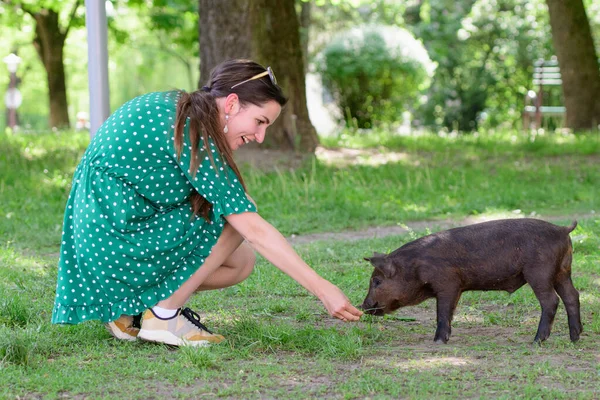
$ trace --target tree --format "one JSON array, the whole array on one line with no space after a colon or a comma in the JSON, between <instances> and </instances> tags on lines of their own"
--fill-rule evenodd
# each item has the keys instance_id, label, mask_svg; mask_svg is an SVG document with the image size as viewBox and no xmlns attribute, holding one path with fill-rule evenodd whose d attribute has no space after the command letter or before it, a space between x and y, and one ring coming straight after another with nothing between
<instances>
[{"instance_id":1,"label":"tree","mask_svg":"<svg viewBox=\"0 0 600 400\"><path fill-rule=\"evenodd\" d=\"M136 11L138 17L146 21L143 27L158 43L157 50L168 55L185 67L190 87L194 87L196 83L195 73L196 69L195 64L198 59L198 8L188 0L129 0L119 5ZM114 23L109 26L113 32L124 39L128 36L131 30L115 29Z\"/></svg>"},{"instance_id":2,"label":"tree","mask_svg":"<svg viewBox=\"0 0 600 400\"><path fill-rule=\"evenodd\" d=\"M285 150L293 150L303 152L313 152L318 144L316 132L309 119L306 101L304 65L300 40L299 23L294 0L230 0L226 2L215 0L199 0L200 24L199 23L201 64L200 87L207 80L210 70L219 63L229 58L250 58L262 64L271 66L277 75L278 81L289 99L288 103L277 120L269 130L265 143L269 147Z\"/></svg>"},{"instance_id":3,"label":"tree","mask_svg":"<svg viewBox=\"0 0 600 400\"><path fill-rule=\"evenodd\" d=\"M600 91L600 70L588 19L582 0L565 1L561 0L546 0L549 11L553 42L561 71L564 100L567 111L566 120L566 125L575 130L584 130L596 128L600 122L600 99L598 95Z\"/></svg>"},{"instance_id":4,"label":"tree","mask_svg":"<svg viewBox=\"0 0 600 400\"><path fill-rule=\"evenodd\" d=\"M63 58L63 51L66 39L70 29L75 25L82 26L82 18L77 16L77 10L84 0L76 0L72 2L65 23L61 24L60 10L64 7L64 2L58 0L28 1L1 0L6 4L13 6L16 13L22 15L21 11L30 15L35 22L35 32L33 43L45 69L47 75L50 110L50 126L61 128L70 126L65 77L65 68Z\"/></svg>"}]
</instances>

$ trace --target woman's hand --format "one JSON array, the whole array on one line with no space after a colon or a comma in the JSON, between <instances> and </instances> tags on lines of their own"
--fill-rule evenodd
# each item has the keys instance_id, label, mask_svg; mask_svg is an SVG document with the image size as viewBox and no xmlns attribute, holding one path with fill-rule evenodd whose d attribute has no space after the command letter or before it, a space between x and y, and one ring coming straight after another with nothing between
<instances>
[{"instance_id":1,"label":"woman's hand","mask_svg":"<svg viewBox=\"0 0 600 400\"><path fill-rule=\"evenodd\" d=\"M339 288L328 281L324 280L323 284L319 291L319 298L322 302L330 315L346 322L351 321L358 321L363 312L354 307L344 293Z\"/></svg>"}]
</instances>

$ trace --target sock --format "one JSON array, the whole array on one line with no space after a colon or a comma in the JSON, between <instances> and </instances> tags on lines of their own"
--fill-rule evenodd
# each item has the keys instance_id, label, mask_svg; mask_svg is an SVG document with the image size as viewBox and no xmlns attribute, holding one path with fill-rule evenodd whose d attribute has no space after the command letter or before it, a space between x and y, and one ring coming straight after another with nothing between
<instances>
[{"instance_id":1,"label":"sock","mask_svg":"<svg viewBox=\"0 0 600 400\"><path fill-rule=\"evenodd\" d=\"M175 309L175 310L171 309L167 309L156 306L152 307L152 309L155 315L163 319L169 319L175 316L177 313L179 309Z\"/></svg>"}]
</instances>

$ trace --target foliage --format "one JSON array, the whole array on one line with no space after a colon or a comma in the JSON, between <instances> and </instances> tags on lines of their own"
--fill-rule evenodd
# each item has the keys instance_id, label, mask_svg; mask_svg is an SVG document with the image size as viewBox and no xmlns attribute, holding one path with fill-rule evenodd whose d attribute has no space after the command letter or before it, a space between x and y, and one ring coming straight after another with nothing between
<instances>
[{"instance_id":1,"label":"foliage","mask_svg":"<svg viewBox=\"0 0 600 400\"><path fill-rule=\"evenodd\" d=\"M179 89L194 90L197 86L197 80L199 75L197 13L192 11L188 3L187 9L176 8L180 1L172 5L159 4L155 7L145 7L141 2L116 3L113 18L114 31L126 31L127 35L120 44L119 38L112 34L109 43L109 51L112 61L109 66L111 101L111 109L115 109L128 100L138 95L152 91Z\"/></svg>"},{"instance_id":2,"label":"foliage","mask_svg":"<svg viewBox=\"0 0 600 400\"><path fill-rule=\"evenodd\" d=\"M83 7L79 6L76 13L71 16L76 0L48 0L39 1L27 0L0 0L0 24L2 28L2 35L0 39L0 45L6 52L0 59L11 51L20 56L21 60L17 73L20 91L23 97L23 103L18 111L20 125L28 129L42 129L48 126L47 120L49 113L48 84L47 73L34 46L35 32L36 23L30 14L50 10L57 13L60 27L64 32L69 25L66 49L71 35L75 31L82 29L85 23ZM0 88L8 81L8 76L2 73L0 77Z\"/></svg>"},{"instance_id":3,"label":"foliage","mask_svg":"<svg viewBox=\"0 0 600 400\"><path fill-rule=\"evenodd\" d=\"M395 26L402 27L404 23L404 17L406 10L420 0L399 1L395 0L297 0L297 3L311 3L310 12L309 41L310 48L309 61L317 56L338 32L360 25L366 24Z\"/></svg>"},{"instance_id":4,"label":"foliage","mask_svg":"<svg viewBox=\"0 0 600 400\"><path fill-rule=\"evenodd\" d=\"M172 5L162 5L150 8L117 0L107 4L109 60L109 80L111 109L115 109L129 99L145 92L178 88L192 90L197 87L198 67L197 12L189 2L176 2ZM27 130L41 130L48 126L47 118L49 113L47 80L46 73L32 44L34 33L34 20L18 8L12 9L0 0L0 23L2 30L0 37L0 47L8 50L6 54L0 55L0 59L14 48L22 59L17 74L21 81L19 88L23 97L23 102L18 112L21 127ZM87 64L80 61L87 58L87 30L79 24L70 30L64 49L64 61L66 73L70 118L74 121L77 113L89 110L88 76ZM5 64L0 62L0 93L8 84L8 74L5 70ZM79 7L78 21L84 19L85 7ZM0 113L0 129L4 129L5 113ZM169 15L170 27L162 19L162 13ZM63 13L69 9L66 2L53 2L64 6ZM43 3L36 4L37 8Z\"/></svg>"},{"instance_id":5,"label":"foliage","mask_svg":"<svg viewBox=\"0 0 600 400\"><path fill-rule=\"evenodd\" d=\"M445 0L441 1L429 1L421 11L423 19L414 29L418 37L422 37L431 57L438 65L422 116L425 125L468 131L476 130L481 122L484 126L513 125L519 120L524 103L524 97L531 84L534 60L552 56L551 37L544 2L540 0L469 0L455 1Z\"/></svg>"},{"instance_id":6,"label":"foliage","mask_svg":"<svg viewBox=\"0 0 600 400\"><path fill-rule=\"evenodd\" d=\"M589 20L593 38L595 39L596 54L600 54L600 0L584 0L584 5L586 10L586 14Z\"/></svg>"},{"instance_id":7,"label":"foliage","mask_svg":"<svg viewBox=\"0 0 600 400\"><path fill-rule=\"evenodd\" d=\"M432 71L433 67L422 45L406 31L399 28L370 26L361 26L341 33L324 49L321 61L318 65L324 84L333 94L344 116L347 125L362 128L370 128L377 122L394 122L403 109L411 108L418 103L418 95L428 86L428 78Z\"/></svg>"},{"instance_id":8,"label":"foliage","mask_svg":"<svg viewBox=\"0 0 600 400\"><path fill-rule=\"evenodd\" d=\"M198 12L198 4L187 0L130 0L126 2L127 7L138 9L141 16L147 18L148 23L145 27L160 36L159 40L164 47L170 50L173 54L182 53L192 56L198 56L198 23L199 19Z\"/></svg>"},{"instance_id":9,"label":"foliage","mask_svg":"<svg viewBox=\"0 0 600 400\"><path fill-rule=\"evenodd\" d=\"M311 3L311 12L308 59L311 63L337 32L365 24L397 26L408 29L424 44L437 69L428 93L426 106L413 111L416 122L430 127L474 131L477 127L518 126L525 93L531 88L532 64L537 58L548 58L553 54L546 6L543 0L405 0L296 0ZM193 89L197 87L198 73L198 22L197 2L186 0L110 0L107 4L109 28L109 79L113 109L132 97L146 91L180 88ZM59 10L63 27L74 0L0 0L0 46L7 53L16 48L22 60L18 73L21 80L20 89L24 99L19 115L24 126L35 130L45 126L48 113L46 74L31 43L35 34L33 20L18 5L23 4L35 11L43 7ZM70 116L73 121L75 114L89 108L86 65L80 61L87 57L86 34L84 27L84 8L80 7L65 46L65 61ZM600 55L600 0L584 0L596 46ZM9 80L4 64L0 62L0 91L4 92ZM4 124L5 113L0 113L0 130Z\"/></svg>"}]
</instances>

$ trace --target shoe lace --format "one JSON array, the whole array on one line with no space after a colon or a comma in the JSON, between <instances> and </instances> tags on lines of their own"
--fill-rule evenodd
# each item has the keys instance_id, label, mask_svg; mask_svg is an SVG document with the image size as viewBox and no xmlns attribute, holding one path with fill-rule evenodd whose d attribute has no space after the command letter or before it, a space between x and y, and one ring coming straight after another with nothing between
<instances>
[{"instance_id":1,"label":"shoe lace","mask_svg":"<svg viewBox=\"0 0 600 400\"><path fill-rule=\"evenodd\" d=\"M139 314L133 316L132 325L133 328L141 329L141 321L143 313L139 313Z\"/></svg>"},{"instance_id":2,"label":"shoe lace","mask_svg":"<svg viewBox=\"0 0 600 400\"><path fill-rule=\"evenodd\" d=\"M209 334L213 334L213 332L208 329L205 325L200 322L200 316L195 312L189 308L184 308L181 313L182 317L183 316L194 325L199 328L209 333Z\"/></svg>"}]
</instances>

